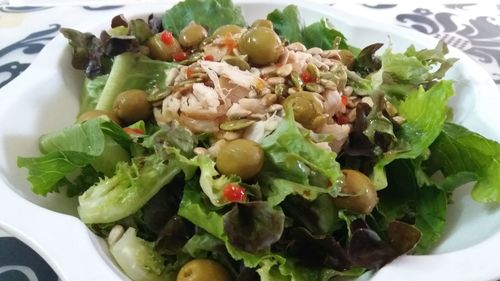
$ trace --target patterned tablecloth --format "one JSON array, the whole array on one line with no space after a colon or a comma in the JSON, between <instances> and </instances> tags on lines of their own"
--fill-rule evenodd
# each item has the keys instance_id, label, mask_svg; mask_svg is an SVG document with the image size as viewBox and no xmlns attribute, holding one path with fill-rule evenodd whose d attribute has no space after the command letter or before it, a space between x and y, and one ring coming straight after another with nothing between
<instances>
[{"instance_id":1,"label":"patterned tablecloth","mask_svg":"<svg viewBox=\"0 0 500 281\"><path fill-rule=\"evenodd\" d=\"M487 70L496 84L500 87L500 4L426 4L422 6L414 3L406 4L363 5L359 4L331 4L325 3L322 5L334 5L335 9L354 11L361 15L387 23L408 27L437 38L441 38L449 44L460 49L469 55ZM108 20L113 16L120 13L123 6L67 6L46 7L25 6L21 7L7 6L0 6L0 89L27 69L32 61L48 42L58 34L58 29L62 26L73 26L90 17L94 20ZM0 281L53 281L58 280L57 276L43 260L35 252L18 240L0 230Z\"/></svg>"}]
</instances>

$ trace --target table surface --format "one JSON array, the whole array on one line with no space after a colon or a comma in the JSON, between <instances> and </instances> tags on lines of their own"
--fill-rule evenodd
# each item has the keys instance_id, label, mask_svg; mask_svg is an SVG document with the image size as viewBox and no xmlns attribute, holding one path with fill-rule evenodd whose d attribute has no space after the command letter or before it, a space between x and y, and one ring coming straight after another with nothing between
<instances>
[{"instance_id":1,"label":"table surface","mask_svg":"<svg viewBox=\"0 0 500 281\"><path fill-rule=\"evenodd\" d=\"M335 9L351 11L356 10L358 14L387 23L411 28L434 37L442 39L450 45L460 49L471 57L488 71L496 84L500 87L500 4L421 4L365 4L331 3L317 0L323 5L334 5ZM98 19L108 20L119 13L123 6L117 5L110 6L80 5L48 6L2 6L0 0L0 88L10 82L26 70L46 44L58 34L58 29L62 26L70 27L76 25L75 19L92 17ZM58 277L38 254L21 242L0 229L0 281L57 281ZM31 3L26 0L16 3Z\"/></svg>"}]
</instances>

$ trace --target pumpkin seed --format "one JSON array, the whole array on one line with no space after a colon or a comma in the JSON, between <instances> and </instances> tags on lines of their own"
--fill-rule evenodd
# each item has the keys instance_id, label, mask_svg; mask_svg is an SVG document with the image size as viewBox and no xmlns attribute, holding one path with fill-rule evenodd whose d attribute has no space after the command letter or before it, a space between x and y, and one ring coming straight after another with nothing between
<instances>
[{"instance_id":1,"label":"pumpkin seed","mask_svg":"<svg viewBox=\"0 0 500 281\"><path fill-rule=\"evenodd\" d=\"M314 80L318 79L319 78L321 74L318 68L315 64L311 63L310 62L307 66L307 70L311 75Z\"/></svg>"},{"instance_id":2,"label":"pumpkin seed","mask_svg":"<svg viewBox=\"0 0 500 281\"><path fill-rule=\"evenodd\" d=\"M243 71L248 70L251 68L247 61L245 60L243 56L227 56L223 58L224 61L231 65L236 66L241 70Z\"/></svg>"},{"instance_id":3,"label":"pumpkin seed","mask_svg":"<svg viewBox=\"0 0 500 281\"><path fill-rule=\"evenodd\" d=\"M239 119L235 120L230 120L226 121L221 124L220 125L220 129L227 131L231 131L238 130L251 126L254 122L255 124L255 120L245 119Z\"/></svg>"},{"instance_id":4,"label":"pumpkin seed","mask_svg":"<svg viewBox=\"0 0 500 281\"><path fill-rule=\"evenodd\" d=\"M319 84L315 83L308 83L306 84L305 85L305 89L312 92L320 93L324 91L324 87Z\"/></svg>"},{"instance_id":5,"label":"pumpkin seed","mask_svg":"<svg viewBox=\"0 0 500 281\"><path fill-rule=\"evenodd\" d=\"M303 84L302 80L301 80L298 72L294 71L292 71L290 75L291 75L291 79L294 86L298 91L301 91L302 89L302 84Z\"/></svg>"},{"instance_id":6,"label":"pumpkin seed","mask_svg":"<svg viewBox=\"0 0 500 281\"><path fill-rule=\"evenodd\" d=\"M150 94L147 96L147 100L150 102L154 102L163 100L166 97L171 94L172 90L172 87L167 87L165 91L155 91Z\"/></svg>"},{"instance_id":7,"label":"pumpkin seed","mask_svg":"<svg viewBox=\"0 0 500 281\"><path fill-rule=\"evenodd\" d=\"M281 96L285 94L287 90L287 89L286 85L282 84L277 84L279 85L276 85L274 89L274 93L278 96Z\"/></svg>"}]
</instances>

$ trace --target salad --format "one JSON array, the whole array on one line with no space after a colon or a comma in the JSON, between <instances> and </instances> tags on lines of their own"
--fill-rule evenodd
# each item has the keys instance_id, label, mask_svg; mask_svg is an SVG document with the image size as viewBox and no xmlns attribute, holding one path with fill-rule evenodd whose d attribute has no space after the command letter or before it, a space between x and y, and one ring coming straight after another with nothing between
<instances>
[{"instance_id":1,"label":"salad","mask_svg":"<svg viewBox=\"0 0 500 281\"><path fill-rule=\"evenodd\" d=\"M475 181L472 197L477 201L500 203L500 145L449 121L453 115L447 101L454 95L453 82L442 78L457 60L446 57L448 47L442 41L433 49L418 50L411 45L404 53L395 53L378 42L360 49L354 46L325 19L304 26L296 6L290 5L248 25L240 9L227 0L184 0L161 15L152 15L145 19L127 19L120 15L113 18L109 29L97 36L65 28L60 30L69 42L73 66L85 75L81 95L80 112L73 125L40 137L40 157L18 157L18 167L27 169L34 193L42 195L60 191L71 197L78 196L78 216L93 232L107 240L111 255L126 275L134 281L175 280L179 281L230 280L296 281L329 280L344 276L356 277L370 270L376 270L403 254L428 253L439 240L443 231L450 194L464 183Z\"/></svg>"}]
</instances>

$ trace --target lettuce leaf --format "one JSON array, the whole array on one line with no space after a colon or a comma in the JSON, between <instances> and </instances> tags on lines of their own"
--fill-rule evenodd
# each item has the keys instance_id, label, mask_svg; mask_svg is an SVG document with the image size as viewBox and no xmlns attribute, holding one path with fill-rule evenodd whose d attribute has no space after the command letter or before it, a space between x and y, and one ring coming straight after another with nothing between
<instances>
[{"instance_id":1,"label":"lettuce leaf","mask_svg":"<svg viewBox=\"0 0 500 281\"><path fill-rule=\"evenodd\" d=\"M383 226L391 222L403 219L415 221L415 227L423 234L415 250L419 253L427 253L436 243L443 233L448 201L446 192L432 185L420 185L416 176L417 164L414 160L404 159L399 159L387 165L388 184L387 188L378 192L379 198L379 202L377 206L377 210L384 218Z\"/></svg>"},{"instance_id":2,"label":"lettuce leaf","mask_svg":"<svg viewBox=\"0 0 500 281\"><path fill-rule=\"evenodd\" d=\"M58 132L42 136L40 143L40 149L43 154L42 156L29 158L23 157L18 157L17 162L18 167L24 167L28 169L28 179L32 185L34 193L42 195L55 191L58 186L58 182L62 180L71 173L90 164L98 171L104 172L106 174L112 174L117 163L123 161L128 161L129 157L128 152L109 135L113 132L114 136L125 137L123 132L119 126L103 118L96 118L80 124L73 125Z\"/></svg>"},{"instance_id":3,"label":"lettuce leaf","mask_svg":"<svg viewBox=\"0 0 500 281\"><path fill-rule=\"evenodd\" d=\"M266 156L265 173L270 174L274 177L284 179L304 185L316 186L334 194L338 191L338 182L341 177L340 165L336 161L336 154L325 150L316 146L309 137L308 130L301 131L297 126L293 118L293 111L289 107L286 111L286 117L280 123L274 132L267 136L260 142Z\"/></svg>"},{"instance_id":4,"label":"lettuce leaf","mask_svg":"<svg viewBox=\"0 0 500 281\"><path fill-rule=\"evenodd\" d=\"M211 0L207 1L199 0L185 0L180 2L165 12L162 18L162 22L164 29L169 31L178 36L181 30L191 22L193 21L206 27L210 35L216 28L217 28L223 25L232 24L241 26L245 26L245 21L240 8L234 5L231 0Z\"/></svg>"},{"instance_id":5,"label":"lettuce leaf","mask_svg":"<svg viewBox=\"0 0 500 281\"><path fill-rule=\"evenodd\" d=\"M199 166L201 171L199 183L204 193L209 199L211 203L215 206L220 206L231 203L224 198L223 194L223 190L226 185L230 183L239 183L240 179L236 176L232 176L220 175L215 168L215 162L207 155L202 154L196 157L193 161L197 165Z\"/></svg>"},{"instance_id":6,"label":"lettuce leaf","mask_svg":"<svg viewBox=\"0 0 500 281\"><path fill-rule=\"evenodd\" d=\"M247 203L235 204L231 210L224 215L224 230L230 243L241 250L252 253L258 253L264 251L269 251L272 244L279 240L283 232L285 219L283 211L278 207L272 207L263 201L253 201Z\"/></svg>"},{"instance_id":7,"label":"lettuce leaf","mask_svg":"<svg viewBox=\"0 0 500 281\"><path fill-rule=\"evenodd\" d=\"M386 152L380 160L375 165L372 178L376 186L380 189L387 185L383 168L389 163L396 159L414 159L422 155L439 135L447 118L448 100L454 93L452 82L444 80L435 85L426 92L422 87L408 95L405 101L403 101L399 107L399 114L407 120L402 125L401 132L397 135L398 139L398 145L390 151Z\"/></svg>"},{"instance_id":8,"label":"lettuce leaf","mask_svg":"<svg viewBox=\"0 0 500 281\"><path fill-rule=\"evenodd\" d=\"M96 77L93 79L85 78L83 86L80 97L80 109L79 113L81 113L95 109L100 95L103 90L108 79L109 75L102 75Z\"/></svg>"},{"instance_id":9,"label":"lettuce leaf","mask_svg":"<svg viewBox=\"0 0 500 281\"><path fill-rule=\"evenodd\" d=\"M180 154L179 150L167 146L163 151L147 156L133 158L131 163L120 162L117 166L116 173L111 177L104 178L90 188L78 198L79 203L78 210L79 215L82 221L86 223L107 223L117 221L135 213L149 201L160 189L171 181L176 175L182 171L188 171L185 176L192 176L192 172L193 168L187 160Z\"/></svg>"},{"instance_id":10,"label":"lettuce leaf","mask_svg":"<svg viewBox=\"0 0 500 281\"><path fill-rule=\"evenodd\" d=\"M313 23L305 27L302 32L303 36L303 41L304 45L308 48L317 47L327 50L335 48L342 49L348 49L347 41L344 35L333 27L330 22L326 19L321 19L319 22ZM339 39L338 46L334 46L334 42Z\"/></svg>"},{"instance_id":11,"label":"lettuce leaf","mask_svg":"<svg viewBox=\"0 0 500 281\"><path fill-rule=\"evenodd\" d=\"M339 272L331 269L317 268L309 268L299 265L293 259L285 257L279 254L265 252L254 254L242 251L234 247L228 240L228 238L224 231L224 220L222 210L218 209L212 209L204 199L200 190L199 181L194 178L185 185L184 194L180 205L178 214L187 219L212 235L223 241L228 251L235 260L242 260L244 265L251 268L256 268L261 280L274 281L282 280L287 281L321 280L326 281L335 276L358 276L364 271L356 267L345 272Z\"/></svg>"},{"instance_id":12,"label":"lettuce leaf","mask_svg":"<svg viewBox=\"0 0 500 281\"><path fill-rule=\"evenodd\" d=\"M276 33L285 38L290 42L302 42L302 24L303 26L302 20L300 17L300 13L297 6L293 5L287 5L282 11L276 10L267 15L267 19L273 22L273 26Z\"/></svg>"},{"instance_id":13,"label":"lettuce leaf","mask_svg":"<svg viewBox=\"0 0 500 281\"><path fill-rule=\"evenodd\" d=\"M340 32L332 27L332 26L328 20L323 18L318 22L313 23L307 26L304 26L297 6L293 5L287 5L282 11L276 10L267 15L267 19L273 22L274 28L277 34L291 42L302 42L307 48L318 47L324 49L330 49L334 48L335 40L338 40L338 49L345 49L349 48L345 36Z\"/></svg>"},{"instance_id":14,"label":"lettuce leaf","mask_svg":"<svg viewBox=\"0 0 500 281\"><path fill-rule=\"evenodd\" d=\"M450 123L445 123L442 132L430 148L431 152L430 158L423 164L432 172L439 170L447 177L443 183L447 190L451 191L462 184L472 181L476 181L472 192L472 196L476 201L485 202L493 202L500 203L500 144L494 140L490 140L459 125Z\"/></svg>"},{"instance_id":15,"label":"lettuce leaf","mask_svg":"<svg viewBox=\"0 0 500 281\"><path fill-rule=\"evenodd\" d=\"M443 78L446 71L458 60L454 58L444 58L448 51L447 44L442 41L433 49L424 49L417 51L414 46L410 46L404 53L393 53L389 47L380 57L382 68L372 75L372 84L373 88L379 88L385 92L394 104L396 104L405 99L407 95L411 93L416 89L423 86L427 90L439 80Z\"/></svg>"},{"instance_id":16,"label":"lettuce leaf","mask_svg":"<svg viewBox=\"0 0 500 281\"><path fill-rule=\"evenodd\" d=\"M130 53L124 53L115 57L111 71L104 87L98 98L95 109L104 110L111 110L115 99L118 94L126 90L133 89L140 89L145 91L149 94L160 91L165 91L166 70L176 67L176 64L157 60L153 60L140 54Z\"/></svg>"}]
</instances>

